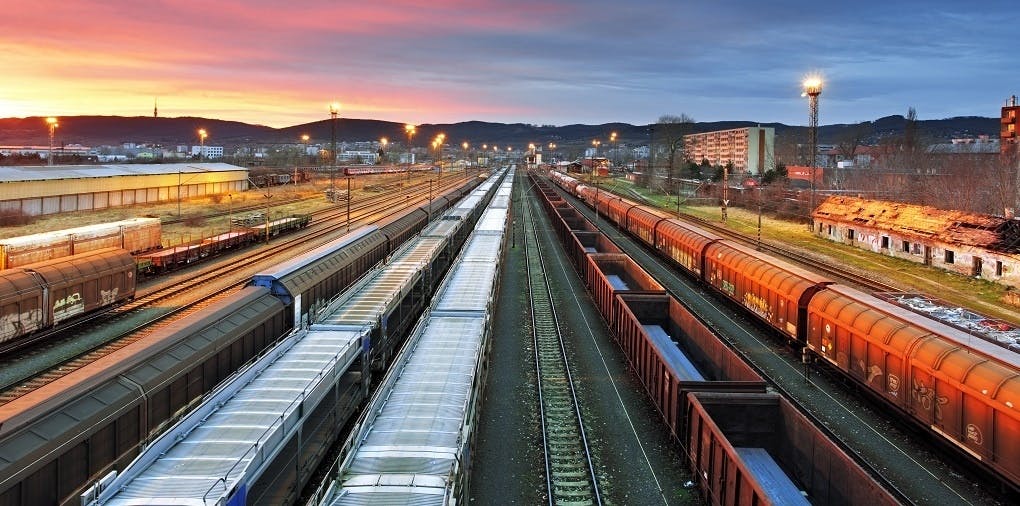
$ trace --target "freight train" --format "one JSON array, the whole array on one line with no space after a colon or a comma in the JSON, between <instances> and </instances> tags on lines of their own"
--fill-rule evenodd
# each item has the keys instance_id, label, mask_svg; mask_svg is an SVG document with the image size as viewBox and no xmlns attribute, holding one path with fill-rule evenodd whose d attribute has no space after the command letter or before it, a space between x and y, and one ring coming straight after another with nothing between
<instances>
[{"instance_id":1,"label":"freight train","mask_svg":"<svg viewBox=\"0 0 1020 506\"><path fill-rule=\"evenodd\" d=\"M741 246L691 224L671 218L661 212L598 189L569 176L553 172L552 180L689 274L742 307L809 354L819 358L940 439L950 443L1003 480L1014 491L1020 490L1020 355L857 290L845 286L764 253Z\"/></svg>"},{"instance_id":2,"label":"freight train","mask_svg":"<svg viewBox=\"0 0 1020 506\"><path fill-rule=\"evenodd\" d=\"M116 469L123 469L152 439L202 401L223 380L268 349L294 328L296 321L307 321L308 311L320 307L355 282L374 265L384 260L402 240L421 231L430 216L435 216L481 182L475 179L467 186L448 192L384 225L365 227L288 263L286 270L260 277L279 281L268 286L250 286L215 305L80 369L25 396L0 404L0 504L80 504L79 495L86 484Z\"/></svg>"},{"instance_id":3,"label":"freight train","mask_svg":"<svg viewBox=\"0 0 1020 506\"><path fill-rule=\"evenodd\" d=\"M785 399L766 393L766 382L698 316L665 291L654 279L549 186L547 181L538 178L535 182L552 224L627 360L672 434L684 447L698 484L710 504L810 504L868 504L874 506L898 504L896 500ZM732 405L726 414L700 409L705 396L719 395ZM766 437L775 424L796 429L776 432ZM739 449L725 441L730 436ZM706 427L724 429L714 433Z\"/></svg>"},{"instance_id":4,"label":"freight train","mask_svg":"<svg viewBox=\"0 0 1020 506\"><path fill-rule=\"evenodd\" d=\"M251 226L238 226L236 230L231 231L185 244L153 250L135 255L139 274L144 275L161 274L221 253L225 251L244 247L252 243L285 233L306 227L311 222L311 214L300 214L277 219L268 223Z\"/></svg>"},{"instance_id":5,"label":"freight train","mask_svg":"<svg viewBox=\"0 0 1020 506\"><path fill-rule=\"evenodd\" d=\"M0 347L5 347L35 332L48 329L70 320L122 303L134 297L136 286L135 261L126 250L118 248L104 248L83 253L25 265L0 271Z\"/></svg>"},{"instance_id":6,"label":"freight train","mask_svg":"<svg viewBox=\"0 0 1020 506\"><path fill-rule=\"evenodd\" d=\"M410 166L392 165L368 165L364 166L346 166L342 167L342 171L345 176L380 174L402 174L410 172L436 172L438 167L429 165L414 165Z\"/></svg>"}]
</instances>

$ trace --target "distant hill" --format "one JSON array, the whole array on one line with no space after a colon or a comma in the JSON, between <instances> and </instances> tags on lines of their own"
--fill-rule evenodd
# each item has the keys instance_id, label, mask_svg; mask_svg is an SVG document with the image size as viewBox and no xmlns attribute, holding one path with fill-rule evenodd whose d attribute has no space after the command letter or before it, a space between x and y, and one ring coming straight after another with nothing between
<instances>
[{"instance_id":1,"label":"distant hill","mask_svg":"<svg viewBox=\"0 0 1020 506\"><path fill-rule=\"evenodd\" d=\"M209 144L230 147L247 144L298 143L302 134L310 134L312 143L330 141L330 119L280 129L232 121L190 117L166 118L103 116L72 116L61 118L56 137L57 144L118 145L124 142L150 142L169 146L198 143L196 131L203 127L210 132ZM612 130L618 132L621 143L647 144L651 125L634 125L622 123L587 125L542 126L519 123L512 124L470 121L452 124L420 124L413 141L416 146L425 146L440 132L445 133L451 147L468 140L473 146L485 143L500 145L511 144L519 148L530 142L548 143L554 142L564 147L584 145L596 138L605 139ZM921 134L932 141L941 141L964 135L980 135L999 136L999 118L958 117L946 119L917 121ZM363 141L387 137L396 142L406 143L404 124L385 121L341 118L338 122L337 141ZM819 143L836 144L847 131L862 129L868 143L903 132L905 119L897 115L858 124L836 124L819 126ZM0 119L0 145L47 145L48 131L42 117ZM700 132L760 125L775 128L778 137L807 138L807 127L774 123L759 123L747 121L696 122L693 131Z\"/></svg>"}]
</instances>

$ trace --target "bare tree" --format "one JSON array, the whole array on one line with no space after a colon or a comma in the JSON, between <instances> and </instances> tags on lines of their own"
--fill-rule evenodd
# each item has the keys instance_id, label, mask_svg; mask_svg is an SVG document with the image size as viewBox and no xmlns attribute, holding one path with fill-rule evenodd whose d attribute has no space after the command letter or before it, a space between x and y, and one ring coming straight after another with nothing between
<instances>
[{"instance_id":1,"label":"bare tree","mask_svg":"<svg viewBox=\"0 0 1020 506\"><path fill-rule=\"evenodd\" d=\"M672 188L674 179L677 175L678 166L688 158L685 154L684 137L692 132L695 120L691 117L683 113L679 115L662 115L653 127L651 153L654 166L658 165L659 157L665 158L665 165L664 169L667 188Z\"/></svg>"}]
</instances>

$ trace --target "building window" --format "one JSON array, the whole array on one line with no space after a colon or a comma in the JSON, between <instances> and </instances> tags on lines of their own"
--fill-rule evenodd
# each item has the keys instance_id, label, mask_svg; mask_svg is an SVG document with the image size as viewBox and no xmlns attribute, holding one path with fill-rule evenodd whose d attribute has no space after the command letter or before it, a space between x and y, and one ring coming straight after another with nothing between
<instances>
[{"instance_id":1,"label":"building window","mask_svg":"<svg viewBox=\"0 0 1020 506\"><path fill-rule=\"evenodd\" d=\"M833 229L832 225L828 225L828 234L831 236L833 236Z\"/></svg>"},{"instance_id":2,"label":"building window","mask_svg":"<svg viewBox=\"0 0 1020 506\"><path fill-rule=\"evenodd\" d=\"M908 241L903 241L902 244L902 251L908 253L910 252L910 242Z\"/></svg>"},{"instance_id":3,"label":"building window","mask_svg":"<svg viewBox=\"0 0 1020 506\"><path fill-rule=\"evenodd\" d=\"M847 235L848 239L852 241L855 240L855 233L854 229L848 229L848 231Z\"/></svg>"},{"instance_id":4,"label":"building window","mask_svg":"<svg viewBox=\"0 0 1020 506\"><path fill-rule=\"evenodd\" d=\"M1002 262L1000 261L996 261L995 275L998 276L1002 276L1003 266Z\"/></svg>"},{"instance_id":5,"label":"building window","mask_svg":"<svg viewBox=\"0 0 1020 506\"><path fill-rule=\"evenodd\" d=\"M949 250L945 250L944 260L946 264L953 264L955 255L953 251Z\"/></svg>"},{"instance_id":6,"label":"building window","mask_svg":"<svg viewBox=\"0 0 1020 506\"><path fill-rule=\"evenodd\" d=\"M884 236L882 237L881 238L881 249L889 249L890 241L889 237L885 236Z\"/></svg>"}]
</instances>

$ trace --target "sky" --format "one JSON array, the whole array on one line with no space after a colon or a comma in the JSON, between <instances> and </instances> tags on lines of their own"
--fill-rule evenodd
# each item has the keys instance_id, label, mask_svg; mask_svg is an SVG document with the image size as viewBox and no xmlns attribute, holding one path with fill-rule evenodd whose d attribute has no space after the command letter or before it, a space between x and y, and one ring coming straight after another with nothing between
<instances>
[{"instance_id":1,"label":"sky","mask_svg":"<svg viewBox=\"0 0 1020 506\"><path fill-rule=\"evenodd\" d=\"M852 123L915 110L920 120L962 116L996 116L1009 95L1020 94L1019 9L1013 1L865 0L842 2L701 0L187 0L6 0L0 23L0 117L99 115L150 116L156 99L161 117L197 116L283 127L329 118L328 103L341 103L340 117L416 123L450 123L473 120L550 125L654 122L662 115L686 114L698 121L740 120L805 125L809 118L800 85L807 75L819 74L825 82L819 105L819 124Z\"/></svg>"}]
</instances>

